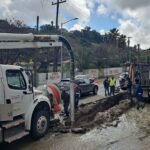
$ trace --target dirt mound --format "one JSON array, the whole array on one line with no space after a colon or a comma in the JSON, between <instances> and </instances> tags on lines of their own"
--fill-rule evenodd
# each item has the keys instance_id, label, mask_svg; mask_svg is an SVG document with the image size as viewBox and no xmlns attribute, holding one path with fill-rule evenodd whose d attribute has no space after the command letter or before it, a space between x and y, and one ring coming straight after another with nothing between
<instances>
[{"instance_id":1,"label":"dirt mound","mask_svg":"<svg viewBox=\"0 0 150 150\"><path fill-rule=\"evenodd\" d=\"M131 104L130 100L126 99L125 100L121 100L122 96L119 96L115 95L117 96L107 98L103 100L99 101L96 103L91 104L81 107L79 111L76 114L76 121L75 126L78 127L83 127L92 128L96 126L101 126L102 124L109 125L107 124L111 125L116 126L117 123L112 122L115 120L122 114L127 110L130 108Z\"/></svg>"},{"instance_id":2,"label":"dirt mound","mask_svg":"<svg viewBox=\"0 0 150 150\"><path fill-rule=\"evenodd\" d=\"M95 117L93 121L93 123L96 123L98 125L104 123L111 122L116 119L117 119L119 115L123 114L124 112L125 111L130 108L130 100L125 100L121 101L118 105L114 106L111 108L103 112L98 112Z\"/></svg>"}]
</instances>

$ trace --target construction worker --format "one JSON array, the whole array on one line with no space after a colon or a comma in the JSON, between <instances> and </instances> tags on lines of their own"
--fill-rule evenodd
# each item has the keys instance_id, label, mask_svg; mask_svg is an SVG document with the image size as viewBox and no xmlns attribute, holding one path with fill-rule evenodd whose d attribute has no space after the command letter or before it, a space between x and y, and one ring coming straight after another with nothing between
<instances>
[{"instance_id":1,"label":"construction worker","mask_svg":"<svg viewBox=\"0 0 150 150\"><path fill-rule=\"evenodd\" d=\"M103 82L105 92L105 96L109 95L109 81L107 76Z\"/></svg>"},{"instance_id":2,"label":"construction worker","mask_svg":"<svg viewBox=\"0 0 150 150\"><path fill-rule=\"evenodd\" d=\"M128 76L126 80L127 80L126 86L127 88L128 99L132 100L132 92L131 94L132 86L132 82L130 78Z\"/></svg>"},{"instance_id":3,"label":"construction worker","mask_svg":"<svg viewBox=\"0 0 150 150\"><path fill-rule=\"evenodd\" d=\"M76 112L78 110L78 106L80 97L80 90L79 85L76 81L74 84L74 105Z\"/></svg>"},{"instance_id":4,"label":"construction worker","mask_svg":"<svg viewBox=\"0 0 150 150\"><path fill-rule=\"evenodd\" d=\"M113 76L109 79L110 95L110 96L113 95L114 97L115 91L116 81Z\"/></svg>"},{"instance_id":5,"label":"construction worker","mask_svg":"<svg viewBox=\"0 0 150 150\"><path fill-rule=\"evenodd\" d=\"M143 109L145 105L145 103L143 101L142 94L143 96L143 91L141 86L140 81L139 79L135 79L135 97L137 100L137 109L139 110L141 107Z\"/></svg>"},{"instance_id":6,"label":"construction worker","mask_svg":"<svg viewBox=\"0 0 150 150\"><path fill-rule=\"evenodd\" d=\"M63 105L64 109L65 117L68 117L69 115L69 113L68 109L70 101L70 96L68 92L67 94L67 90L65 88L61 88L62 92L61 97L63 101Z\"/></svg>"}]
</instances>

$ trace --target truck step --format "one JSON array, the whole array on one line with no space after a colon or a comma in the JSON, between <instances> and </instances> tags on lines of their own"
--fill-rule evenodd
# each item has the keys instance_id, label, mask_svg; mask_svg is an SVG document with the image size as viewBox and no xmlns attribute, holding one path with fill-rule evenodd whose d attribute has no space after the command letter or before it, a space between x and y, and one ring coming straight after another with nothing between
<instances>
[{"instance_id":1,"label":"truck step","mask_svg":"<svg viewBox=\"0 0 150 150\"><path fill-rule=\"evenodd\" d=\"M4 141L8 143L12 143L12 142L22 138L23 137L29 134L29 132L24 131L20 133L5 139Z\"/></svg>"},{"instance_id":2,"label":"truck step","mask_svg":"<svg viewBox=\"0 0 150 150\"><path fill-rule=\"evenodd\" d=\"M8 124L3 124L2 127L6 129L12 128L21 124L25 123L25 120L23 119L19 119L17 120L12 122L6 123Z\"/></svg>"}]
</instances>

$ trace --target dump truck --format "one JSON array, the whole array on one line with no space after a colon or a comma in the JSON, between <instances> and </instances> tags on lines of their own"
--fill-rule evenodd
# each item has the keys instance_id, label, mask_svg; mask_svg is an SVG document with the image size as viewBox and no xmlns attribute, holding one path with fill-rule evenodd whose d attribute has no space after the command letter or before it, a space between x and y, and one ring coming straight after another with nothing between
<instances>
[{"instance_id":1,"label":"dump truck","mask_svg":"<svg viewBox=\"0 0 150 150\"><path fill-rule=\"evenodd\" d=\"M139 79L141 86L143 90L143 98L145 98L149 100L150 100L150 63L134 63L130 64L129 72L129 76L133 84L133 92L134 90L135 79Z\"/></svg>"},{"instance_id":2,"label":"dump truck","mask_svg":"<svg viewBox=\"0 0 150 150\"><path fill-rule=\"evenodd\" d=\"M126 67L128 68L128 72L127 76L120 80L120 86L122 90L127 90L127 78L129 77L131 79L132 83L132 94L134 94L134 91L135 79L139 79L141 86L143 90L143 98L150 100L150 63L132 63L127 66Z\"/></svg>"},{"instance_id":3,"label":"dump truck","mask_svg":"<svg viewBox=\"0 0 150 150\"><path fill-rule=\"evenodd\" d=\"M0 122L0 143L6 142L10 143L25 136L29 134L35 139L37 139L43 136L47 133L48 129L53 118L51 113L52 111L51 103L49 98L41 94L35 95L34 89L32 83L33 83L31 79L30 73L26 72L22 67L14 65L0 64ZM0 50L26 49L27 50L31 48L35 50L39 48L60 47L64 43L67 48L71 58L71 76L73 79L74 73L74 66L73 53L70 45L66 39L57 35L44 35L22 34L0 33ZM73 85L69 87L73 89Z\"/></svg>"}]
</instances>

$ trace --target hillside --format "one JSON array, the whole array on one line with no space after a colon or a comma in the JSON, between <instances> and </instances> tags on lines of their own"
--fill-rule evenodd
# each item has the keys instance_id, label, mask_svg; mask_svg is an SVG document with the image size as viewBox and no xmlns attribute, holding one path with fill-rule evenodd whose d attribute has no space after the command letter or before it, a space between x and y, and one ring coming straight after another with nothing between
<instances>
[{"instance_id":1,"label":"hillside","mask_svg":"<svg viewBox=\"0 0 150 150\"><path fill-rule=\"evenodd\" d=\"M93 30L89 27L85 27L85 29L78 31L72 31L70 32L65 29L62 30L63 35L71 44L75 54L76 69L77 67L81 71L84 69L94 68L109 67L113 67L120 66L129 60L136 60L138 55L137 54L137 47L127 47L127 41L126 36L120 34L118 29L112 29L104 35L101 35L98 31ZM60 63L60 49L57 53L53 50L44 49L46 50L37 50L36 55L33 50L27 51L26 50L22 51L15 50L13 51L0 51L0 63L6 63L11 64L15 63L28 62L26 63L33 62L34 66L38 66L38 69L43 68L42 70L46 70L50 64L52 64L56 58L59 65ZM35 29L27 26L22 21L16 20L0 20L0 32L23 33L37 33ZM38 34L60 34L60 30L56 30L55 26L48 24L41 26ZM64 47L63 50L63 60L68 60L68 55ZM148 59L147 54L142 52L141 57L144 60ZM55 57L58 56L58 60L57 57Z\"/></svg>"}]
</instances>

